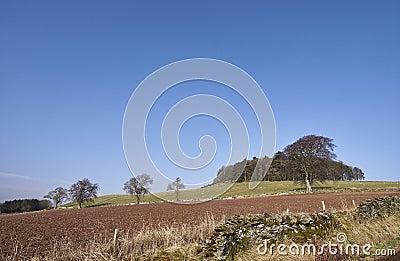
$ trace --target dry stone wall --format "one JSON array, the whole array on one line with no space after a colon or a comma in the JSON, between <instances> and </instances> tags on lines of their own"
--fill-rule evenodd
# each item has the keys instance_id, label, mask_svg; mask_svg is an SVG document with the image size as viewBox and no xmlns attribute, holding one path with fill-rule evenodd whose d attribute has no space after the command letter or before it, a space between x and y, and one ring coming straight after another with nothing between
<instances>
[{"instance_id":1,"label":"dry stone wall","mask_svg":"<svg viewBox=\"0 0 400 261\"><path fill-rule=\"evenodd\" d=\"M202 246L199 250L206 257L232 260L237 253L249 247L260 244L266 240L269 245L286 238L290 239L297 243L305 243L317 239L322 238L331 231L340 228L341 225L336 216L341 214L333 212L322 212L310 214L287 214L283 215L277 214L251 214L244 216L235 216L229 219L223 224L218 225L212 235ZM383 218L391 214L400 213L400 198L396 196L388 196L362 202L351 214L355 215L355 218L360 218L364 220L368 220L374 218Z\"/></svg>"}]
</instances>

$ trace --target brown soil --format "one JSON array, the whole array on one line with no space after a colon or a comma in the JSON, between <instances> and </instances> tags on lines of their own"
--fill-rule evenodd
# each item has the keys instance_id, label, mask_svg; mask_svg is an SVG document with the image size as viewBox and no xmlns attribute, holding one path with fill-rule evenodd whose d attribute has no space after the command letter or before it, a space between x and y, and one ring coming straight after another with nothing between
<instances>
[{"instance_id":1,"label":"brown soil","mask_svg":"<svg viewBox=\"0 0 400 261\"><path fill-rule=\"evenodd\" d=\"M62 242L63 240L78 245L85 243L96 237L111 237L116 227L122 232L132 232L140 230L144 227L152 227L182 225L193 225L204 220L205 216L212 214L216 220L221 220L224 214L227 218L234 215L253 213L263 213L268 212L281 213L289 209L290 212L313 212L322 210L321 200L325 202L327 210L348 208L352 208L352 199L357 204L368 198L373 198L385 195L396 195L400 196L400 192L351 192L347 193L326 193L306 195L294 195L272 196L253 198L215 200L199 204L184 204L158 203L138 205L101 207L93 208L60 210L18 214L6 214L0 215L0 259L4 259L14 253L16 247L23 252L25 257L43 255L50 250L55 241Z\"/></svg>"}]
</instances>

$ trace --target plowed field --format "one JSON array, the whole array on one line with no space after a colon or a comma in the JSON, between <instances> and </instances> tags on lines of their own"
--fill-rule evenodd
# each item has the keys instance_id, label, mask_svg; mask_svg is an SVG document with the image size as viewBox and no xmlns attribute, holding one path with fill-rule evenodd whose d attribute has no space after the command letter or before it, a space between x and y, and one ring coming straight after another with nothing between
<instances>
[{"instance_id":1,"label":"plowed field","mask_svg":"<svg viewBox=\"0 0 400 261\"><path fill-rule=\"evenodd\" d=\"M111 238L115 227L122 231L136 231L146 227L153 227L179 225L195 225L203 220L205 216L212 214L216 220L221 220L223 215L230 216L250 213L285 212L288 208L290 212L312 212L322 210L321 200L325 202L327 209L339 209L352 206L352 199L357 204L368 198L373 198L385 195L400 195L400 192L354 192L350 193L327 193L304 195L264 196L266 197L236 199L216 200L194 205L188 204L156 203L151 204L74 209L36 212L19 214L6 214L0 215L0 260L13 254L16 247L23 252L25 257L43 254L50 250L50 246L56 241L61 242L65 240L71 243L79 245L89 241L97 236L106 236Z\"/></svg>"}]
</instances>

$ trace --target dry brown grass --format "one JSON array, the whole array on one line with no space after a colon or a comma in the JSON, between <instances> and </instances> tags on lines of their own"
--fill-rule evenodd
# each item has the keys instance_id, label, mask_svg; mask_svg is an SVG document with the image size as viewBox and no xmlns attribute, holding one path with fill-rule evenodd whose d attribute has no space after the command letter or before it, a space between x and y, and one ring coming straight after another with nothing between
<instances>
[{"instance_id":1,"label":"dry brown grass","mask_svg":"<svg viewBox=\"0 0 400 261\"><path fill-rule=\"evenodd\" d=\"M359 244L364 244L373 242L376 244L383 243L394 239L400 236L400 214L391 215L384 219L375 219L367 221L355 221L352 215L344 215L339 217L339 219L343 225L342 232L346 233L348 240L352 242L356 242Z\"/></svg>"}]
</instances>

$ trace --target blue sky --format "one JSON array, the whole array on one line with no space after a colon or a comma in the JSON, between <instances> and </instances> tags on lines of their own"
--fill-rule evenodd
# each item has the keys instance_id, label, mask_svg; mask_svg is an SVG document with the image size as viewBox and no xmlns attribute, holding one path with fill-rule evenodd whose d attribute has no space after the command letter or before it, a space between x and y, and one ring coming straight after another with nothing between
<instances>
[{"instance_id":1,"label":"blue sky","mask_svg":"<svg viewBox=\"0 0 400 261\"><path fill-rule=\"evenodd\" d=\"M268 98L275 115L277 134L276 149L280 150L304 135L317 134L334 138L338 158L348 164L361 167L369 180L399 180L397 167L400 129L398 100L400 92L400 3L396 1L259 1L250 3L227 1L202 1L194 4L184 1L121 1L117 3L106 1L87 2L75 1L62 2L46 1L1 1L0 6L0 201L17 198L41 197L57 186L67 187L78 180L86 177L102 186L99 194L122 193L122 184L131 177L122 149L121 128L125 107L136 86L150 73L163 66L178 60L197 57L207 57L227 61L245 70L259 83ZM189 133L182 136L188 154L195 153L189 146L195 135ZM225 132L221 126L209 124L223 136ZM191 128L197 130L205 123L199 123Z\"/></svg>"}]
</instances>

